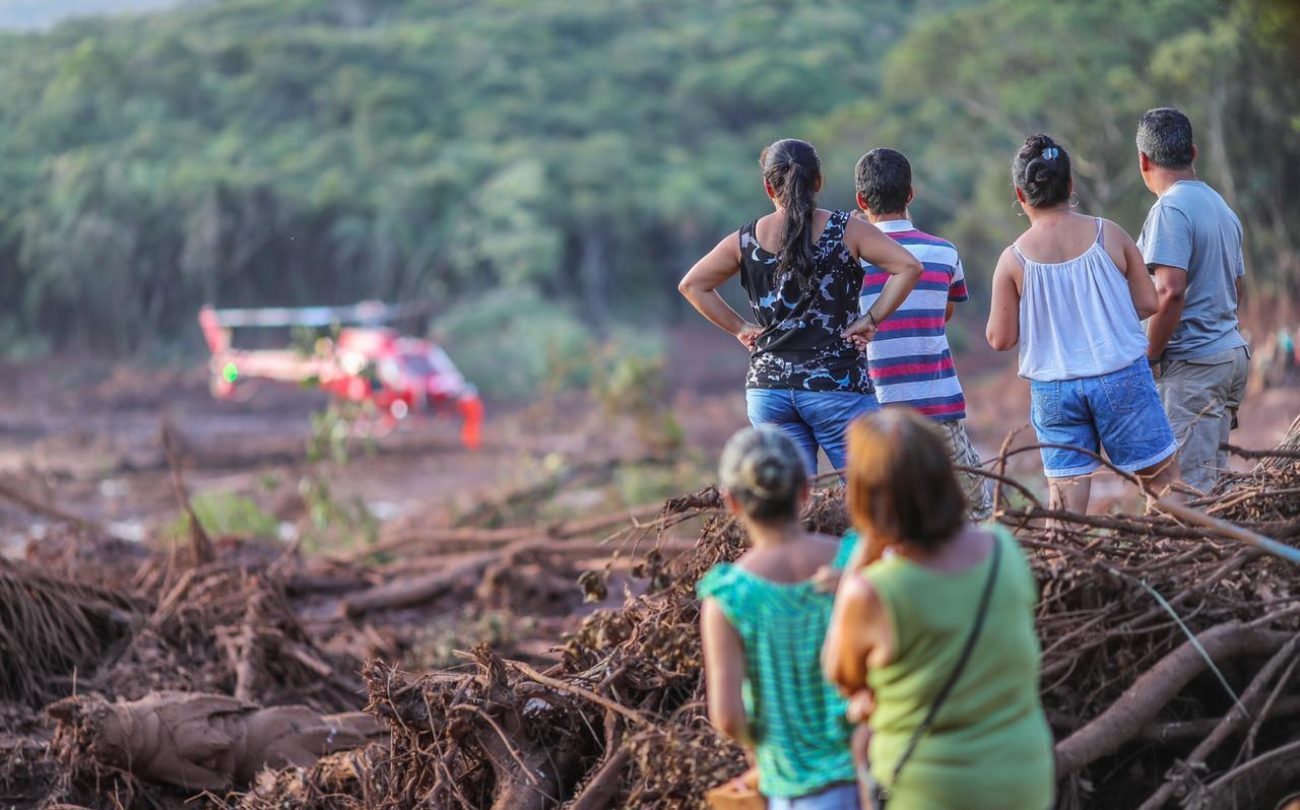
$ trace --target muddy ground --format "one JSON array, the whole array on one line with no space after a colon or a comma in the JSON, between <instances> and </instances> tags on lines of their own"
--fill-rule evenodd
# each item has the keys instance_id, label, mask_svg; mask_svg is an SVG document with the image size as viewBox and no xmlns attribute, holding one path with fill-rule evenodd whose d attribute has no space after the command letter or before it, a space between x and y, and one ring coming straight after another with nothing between
<instances>
[{"instance_id":1,"label":"muddy ground","mask_svg":"<svg viewBox=\"0 0 1300 810\"><path fill-rule=\"evenodd\" d=\"M129 701L161 688L240 695L266 705L302 702L322 712L357 710L374 694L373 670L361 679L362 665L378 660L405 672L473 670L465 652L486 641L502 656L541 667L561 665L563 640L581 632L590 616L660 587L659 566L697 543L704 516L659 531L654 555L627 526L652 519L664 498L705 486L724 439L744 424L743 353L726 335L703 328L678 331L671 337L665 392L648 410L672 416L671 431L580 395L526 403L489 403L482 449L463 449L453 420L411 420L389 435L343 442L346 459L309 461L304 447L321 433L312 420L328 403L315 393L268 385L237 401L212 400L203 367L170 370L66 358L0 368L0 485L14 497L0 498L0 556L26 562L30 569L139 596L154 638L136 635L127 654L107 644L101 655L116 662L99 672L89 659L49 683L39 699L0 704L0 747L9 767L0 774L0 806L42 806L55 798L98 806L171 806L185 797L151 785L115 784L112 798L96 797L74 773L56 768L49 756L54 724L39 708L58 695L92 693ZM1027 426L1028 388L1014 376L1011 357L987 352L960 357L972 436L986 457L994 456L1008 434ZM188 559L197 542L181 520L184 503L249 503L272 522L256 536L214 536L207 562ZM1254 393L1243 409L1235 444L1266 449L1281 441L1300 408L1300 388L1293 383ZM1114 478L1096 487L1098 515L1131 508L1136 499ZM1022 454L1008 468L1034 492L1043 490L1034 454ZM426 587L413 597L390 590L415 578ZM576 584L585 571L600 572L585 590ZM171 465L163 441L164 425L174 439ZM1253 460L1234 459L1237 469L1249 469ZM1032 441L1026 429L1012 443Z\"/></svg>"},{"instance_id":2,"label":"muddy ground","mask_svg":"<svg viewBox=\"0 0 1300 810\"><path fill-rule=\"evenodd\" d=\"M35 493L87 518L104 522L126 538L144 538L178 515L160 437L160 424L169 419L187 448L186 474L191 491L247 493L263 500L288 521L294 518L290 491L303 465L303 448L312 433L310 416L328 404L319 394L271 384L251 387L236 401L216 401L209 395L202 361L183 371L116 366L80 358L58 358L0 367L0 476L35 488ZM324 471L340 499L361 498L380 520L420 514L423 520L454 520L454 514L493 492L532 480L562 459L629 457L638 451L629 426L578 395L561 402L489 403L484 447L471 453L460 446L453 418L410 419L391 435L355 446L346 464ZM680 425L687 457L704 471L710 467L726 437L746 423L741 385L745 359L735 342L715 329L696 327L673 332L666 372L670 393L662 404ZM958 363L968 395L968 427L983 456L994 456L1009 432L1021 430L1017 443L1030 443L1028 385L1013 374L1014 357L985 351L961 354ZM1255 393L1246 401L1233 442L1244 447L1271 447L1280 440L1300 408L1300 379ZM43 520L9 503L0 503L0 547L11 551L42 530ZM1031 454L1018 457L1013 471L1039 488L1038 461ZM1100 496L1097 511L1105 511L1118 487L1102 483L1093 490ZM697 481L681 481L683 491Z\"/></svg>"}]
</instances>

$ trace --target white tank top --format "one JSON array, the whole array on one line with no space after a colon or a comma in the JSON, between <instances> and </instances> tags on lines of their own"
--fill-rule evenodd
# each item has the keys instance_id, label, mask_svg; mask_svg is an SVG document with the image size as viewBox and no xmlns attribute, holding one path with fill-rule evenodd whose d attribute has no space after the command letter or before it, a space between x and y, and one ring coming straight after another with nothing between
<instances>
[{"instance_id":1,"label":"white tank top","mask_svg":"<svg viewBox=\"0 0 1300 810\"><path fill-rule=\"evenodd\" d=\"M1102 219L1097 219L1097 239L1082 255L1062 263L1039 263L1026 258L1015 243L1011 248L1022 266L1024 279L1019 314L1019 376L1036 381L1052 381L1100 376L1129 366L1146 354L1148 344L1125 277L1104 249Z\"/></svg>"}]
</instances>

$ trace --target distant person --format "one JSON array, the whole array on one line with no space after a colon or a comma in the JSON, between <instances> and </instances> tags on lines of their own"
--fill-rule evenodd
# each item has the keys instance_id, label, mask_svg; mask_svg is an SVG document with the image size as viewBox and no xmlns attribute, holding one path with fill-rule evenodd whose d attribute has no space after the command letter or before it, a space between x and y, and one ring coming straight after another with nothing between
<instances>
[{"instance_id":1,"label":"distant person","mask_svg":"<svg viewBox=\"0 0 1300 810\"><path fill-rule=\"evenodd\" d=\"M798 518L810 488L799 449L784 433L769 426L742 430L728 441L720 463L720 481L727 508L742 521L750 548L734 563L720 563L703 576L696 587L702 600L701 628L709 717L716 728L755 754L759 791L769 799L769 809L852 810L859 807L845 702L821 673L820 653L833 603L832 593L818 585L821 572L843 567L838 539L807 533Z\"/></svg>"},{"instance_id":2,"label":"distant person","mask_svg":"<svg viewBox=\"0 0 1300 810\"><path fill-rule=\"evenodd\" d=\"M1157 108L1142 115L1137 132L1139 168L1147 188L1159 198L1149 211L1138 243L1158 290L1158 307L1148 324L1148 357L1157 374L1157 387L1179 443L1183 480L1203 493L1213 487L1229 459L1220 445L1227 442L1246 390L1250 355L1239 329L1237 313L1245 267L1242 249L1243 229L1237 216L1215 190L1197 178L1194 163L1197 153L1189 118L1174 108Z\"/></svg>"},{"instance_id":3,"label":"distant person","mask_svg":"<svg viewBox=\"0 0 1300 810\"><path fill-rule=\"evenodd\" d=\"M678 288L704 317L736 337L751 352L746 393L748 415L753 426L771 424L786 432L799 448L810 475L816 472L819 446L835 470L844 467L843 429L854 417L878 407L862 350L880 324L898 308L922 273L916 259L878 230L844 212L816 208L816 196L822 185L821 161L812 145L800 140L784 138L763 149L760 159L764 187L776 210L727 235L685 275ZM858 297L863 283L858 261L864 258L893 276L873 307L859 316ZM740 317L716 290L738 272L751 305L755 323Z\"/></svg>"},{"instance_id":4,"label":"distant person","mask_svg":"<svg viewBox=\"0 0 1300 810\"><path fill-rule=\"evenodd\" d=\"M963 496L940 434L931 422L906 407L890 406L856 421L849 429L848 505L853 526L862 540L841 580L825 646L825 673L848 696L871 695L869 760L871 781L888 792L888 810L1050 810L1053 798L1053 742L1039 698L1040 649L1033 622L1037 597L1035 579L1017 542L1004 527L980 528L966 522Z\"/></svg>"},{"instance_id":5,"label":"distant person","mask_svg":"<svg viewBox=\"0 0 1300 810\"><path fill-rule=\"evenodd\" d=\"M879 147L860 157L855 170L857 205L869 221L909 251L923 266L923 275L896 312L881 323L867 350L870 375L880 404L907 404L935 421L943 431L951 457L956 464L974 468L983 464L965 429L966 404L945 330L957 304L968 299L963 267L956 248L947 241L916 229L907 208L914 198L911 164L900 151ZM974 521L986 520L991 514L993 505L985 477L959 472ZM890 276L864 259L862 263L865 275L860 302L861 311L866 312L876 303Z\"/></svg>"},{"instance_id":6,"label":"distant person","mask_svg":"<svg viewBox=\"0 0 1300 810\"><path fill-rule=\"evenodd\" d=\"M1095 455L1104 449L1112 464L1147 480L1158 492L1177 480L1176 441L1158 395L1147 360L1147 340L1140 321L1156 310L1156 292L1139 251L1130 236L1114 222L1073 212L1070 205L1073 183L1069 154L1049 136L1032 135L1016 153L1011 170L1016 197L1031 227L1002 254L995 270L987 339L1000 352L1019 346L1019 374L1031 381L1031 421L1043 446L1041 453L1053 506L1086 513L1091 491L1091 474L1101 466Z\"/></svg>"}]
</instances>

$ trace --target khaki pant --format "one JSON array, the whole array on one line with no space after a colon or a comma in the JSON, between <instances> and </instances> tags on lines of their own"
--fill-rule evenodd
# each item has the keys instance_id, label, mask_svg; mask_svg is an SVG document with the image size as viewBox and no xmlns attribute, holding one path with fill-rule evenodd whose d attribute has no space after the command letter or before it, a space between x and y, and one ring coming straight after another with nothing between
<instances>
[{"instance_id":1,"label":"khaki pant","mask_svg":"<svg viewBox=\"0 0 1300 810\"><path fill-rule=\"evenodd\" d=\"M958 471L958 481L966 495L968 506L968 515L973 522L980 522L986 520L991 516L993 509L991 494L987 479L982 476ZM938 423L943 431L954 464L970 467L980 467L982 460L970 440L963 419Z\"/></svg>"},{"instance_id":2,"label":"khaki pant","mask_svg":"<svg viewBox=\"0 0 1300 810\"><path fill-rule=\"evenodd\" d=\"M1219 445L1226 443L1245 393L1249 366L1249 352L1244 346L1189 360L1166 360L1161 362L1157 387L1165 410L1180 447L1179 458L1182 480L1204 493L1210 490L1227 467L1228 455Z\"/></svg>"}]
</instances>

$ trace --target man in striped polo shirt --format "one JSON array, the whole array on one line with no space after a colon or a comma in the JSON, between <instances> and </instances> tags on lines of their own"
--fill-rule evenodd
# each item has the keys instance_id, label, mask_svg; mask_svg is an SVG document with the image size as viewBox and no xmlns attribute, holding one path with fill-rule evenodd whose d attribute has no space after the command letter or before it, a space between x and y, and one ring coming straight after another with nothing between
<instances>
[{"instance_id":1,"label":"man in striped polo shirt","mask_svg":"<svg viewBox=\"0 0 1300 810\"><path fill-rule=\"evenodd\" d=\"M955 463L973 468L982 463L964 427L965 401L946 335L946 324L953 314L955 304L967 300L967 290L959 254L951 243L914 228L907 208L914 196L910 163L904 155L894 149L876 148L861 157L855 169L857 204L867 219L910 251L924 265L922 277L897 311L882 323L867 348L870 376L881 404L907 404L934 420L943 430ZM967 473L961 476L973 520L984 520L991 514L992 504L985 478ZM864 280L860 300L860 311L865 312L876 301L889 275L863 260Z\"/></svg>"}]
</instances>

